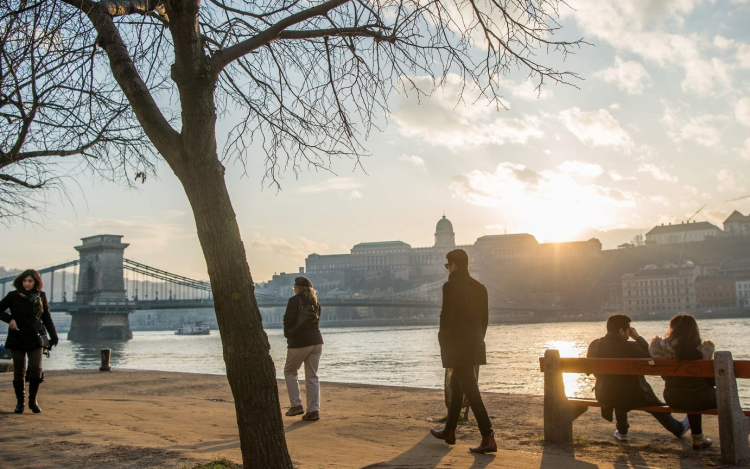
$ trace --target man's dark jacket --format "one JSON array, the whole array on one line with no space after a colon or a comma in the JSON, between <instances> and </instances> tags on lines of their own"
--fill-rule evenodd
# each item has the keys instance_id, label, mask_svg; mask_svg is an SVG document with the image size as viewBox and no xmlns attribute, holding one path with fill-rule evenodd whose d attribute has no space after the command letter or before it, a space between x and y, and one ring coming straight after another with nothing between
<instances>
[{"instance_id":1,"label":"man's dark jacket","mask_svg":"<svg viewBox=\"0 0 750 469\"><path fill-rule=\"evenodd\" d=\"M449 279L443 286L443 300L438 338L441 350L442 363L444 368L469 367L486 364L486 354L484 338L488 324L488 297L486 288L481 283L470 276L467 270L459 270L449 274Z\"/></svg>"},{"instance_id":2,"label":"man's dark jacket","mask_svg":"<svg viewBox=\"0 0 750 469\"><path fill-rule=\"evenodd\" d=\"M15 319L18 330L12 330L8 329L5 347L12 350L20 350L27 351L39 348L39 336L34 326L37 316L32 302L25 298L17 291L10 291L0 302L0 320L7 323ZM50 314L48 302L44 292L40 292L43 310L40 318L48 333L50 339L57 339L57 333ZM10 313L5 312L9 309Z\"/></svg>"},{"instance_id":3,"label":"man's dark jacket","mask_svg":"<svg viewBox=\"0 0 750 469\"><path fill-rule=\"evenodd\" d=\"M287 339L288 348L299 348L314 345L323 344L323 340L322 335L319 329L319 320L312 323L301 326L298 331L295 329L300 311L304 305L314 305L320 318L321 312L321 307L313 301L304 297L301 292L289 299L283 320L284 330L284 335Z\"/></svg>"},{"instance_id":4,"label":"man's dark jacket","mask_svg":"<svg viewBox=\"0 0 750 469\"><path fill-rule=\"evenodd\" d=\"M598 401L606 406L624 410L630 410L637 407L663 405L643 376L604 375L596 374L595 394ZM630 341L616 333L609 333L604 337L593 341L588 348L587 358L650 358L647 341L640 336L635 342Z\"/></svg>"}]
</instances>

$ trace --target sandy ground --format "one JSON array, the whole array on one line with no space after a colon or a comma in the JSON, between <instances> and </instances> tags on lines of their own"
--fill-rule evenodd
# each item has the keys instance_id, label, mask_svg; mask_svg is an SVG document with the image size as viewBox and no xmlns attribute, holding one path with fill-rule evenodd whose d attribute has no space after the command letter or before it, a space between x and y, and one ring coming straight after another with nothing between
<instances>
[{"instance_id":1,"label":"sandy ground","mask_svg":"<svg viewBox=\"0 0 750 469\"><path fill-rule=\"evenodd\" d=\"M615 427L592 409L575 422L576 443L571 447L545 446L542 441L542 397L485 393L485 401L492 417L501 450L495 455L474 455L467 450L481 438L473 423L459 427L457 445L449 446L431 436L428 430L442 425L431 422L445 415L442 391L347 384L322 383L321 421L311 422L285 416L285 430L291 456L299 468L586 468L691 468L719 466L718 435L716 417L704 417L705 432L714 439L714 448L697 453L690 448L689 438L680 440L662 430L653 418L637 411L631 414L630 443L622 444L611 438ZM241 463L233 400L225 376L118 370L106 374L96 371L48 371L39 398L43 413L15 415L12 411L15 404L10 373L0 373L0 468L179 468L223 457ZM284 383L279 381L282 406L288 405Z\"/></svg>"}]
</instances>

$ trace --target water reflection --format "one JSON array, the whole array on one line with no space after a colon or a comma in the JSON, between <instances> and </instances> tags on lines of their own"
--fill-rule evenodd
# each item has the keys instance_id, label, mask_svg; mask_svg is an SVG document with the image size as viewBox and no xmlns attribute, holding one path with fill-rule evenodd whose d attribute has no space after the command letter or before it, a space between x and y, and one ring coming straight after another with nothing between
<instances>
[{"instance_id":1,"label":"water reflection","mask_svg":"<svg viewBox=\"0 0 750 469\"><path fill-rule=\"evenodd\" d=\"M593 390L595 379L592 375L588 375L575 373L564 373L563 378L566 394L569 397L581 398L590 397ZM559 341L551 341L545 344L544 349L555 349L559 351L561 357L568 357L573 358L586 356L588 344L580 341Z\"/></svg>"},{"instance_id":2,"label":"water reflection","mask_svg":"<svg viewBox=\"0 0 750 469\"><path fill-rule=\"evenodd\" d=\"M80 369L90 369L99 367L101 364L101 356L100 351L107 348L111 349L111 357L110 362L112 367L120 366L123 353L127 345L128 341L124 340L109 340L101 341L69 342L74 362L73 368Z\"/></svg>"}]
</instances>

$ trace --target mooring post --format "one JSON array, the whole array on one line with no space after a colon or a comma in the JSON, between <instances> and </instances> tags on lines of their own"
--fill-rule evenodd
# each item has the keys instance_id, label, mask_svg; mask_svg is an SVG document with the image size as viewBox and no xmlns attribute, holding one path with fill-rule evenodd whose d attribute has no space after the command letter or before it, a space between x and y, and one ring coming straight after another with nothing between
<instances>
[{"instance_id":1,"label":"mooring post","mask_svg":"<svg viewBox=\"0 0 750 469\"><path fill-rule=\"evenodd\" d=\"M748 442L748 435L750 431L750 422L744 414L739 400L733 359L730 351L717 351L714 357L714 367L715 373L721 455L722 462L726 464L745 464L750 463L750 446Z\"/></svg>"},{"instance_id":2,"label":"mooring post","mask_svg":"<svg viewBox=\"0 0 750 469\"><path fill-rule=\"evenodd\" d=\"M545 350L544 362L544 442L563 444L573 444L573 419L572 410L565 393L560 355L558 350Z\"/></svg>"},{"instance_id":3,"label":"mooring post","mask_svg":"<svg viewBox=\"0 0 750 469\"><path fill-rule=\"evenodd\" d=\"M110 361L111 355L111 349L101 349L101 366L98 371L111 371Z\"/></svg>"}]
</instances>

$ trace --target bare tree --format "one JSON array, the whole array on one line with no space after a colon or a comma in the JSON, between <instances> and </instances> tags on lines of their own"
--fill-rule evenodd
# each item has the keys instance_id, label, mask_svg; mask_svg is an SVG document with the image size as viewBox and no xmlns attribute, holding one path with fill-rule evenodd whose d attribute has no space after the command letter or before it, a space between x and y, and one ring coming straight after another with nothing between
<instances>
[{"instance_id":1,"label":"bare tree","mask_svg":"<svg viewBox=\"0 0 750 469\"><path fill-rule=\"evenodd\" d=\"M61 4L40 2L0 0L0 41L3 45L0 51L0 224L19 219L31 220L34 212L43 209L49 196L66 192L60 177L77 170L88 169L107 179L128 178L131 169L138 171L151 170L154 152L140 126L134 120L129 106L118 86L102 80L95 61L96 50L92 33L81 29L80 14Z\"/></svg>"},{"instance_id":2,"label":"bare tree","mask_svg":"<svg viewBox=\"0 0 750 469\"><path fill-rule=\"evenodd\" d=\"M235 157L244 162L254 150L266 163L266 183L277 186L283 170L297 171L309 167L329 169L332 157L348 158L357 166L375 117L388 113L388 97L398 86L422 95L413 77L426 74L439 87L449 74L455 74L484 98L501 107L498 76L516 68L526 72L539 86L551 82L566 82L576 75L542 64L536 56L553 51L564 56L582 41L556 41L558 8L565 2L558 0L277 0L58 0L74 11L80 12L84 36L93 39L108 59L109 73L98 70L92 75L106 83L116 83L130 105L132 114L155 148L181 182L191 204L214 295L228 378L234 397L244 465L263 468L293 467L286 446L274 369L240 233L225 183L223 160ZM216 124L220 117L239 119L220 158L217 147ZM179 107L179 118L171 123L167 110Z\"/></svg>"}]
</instances>

